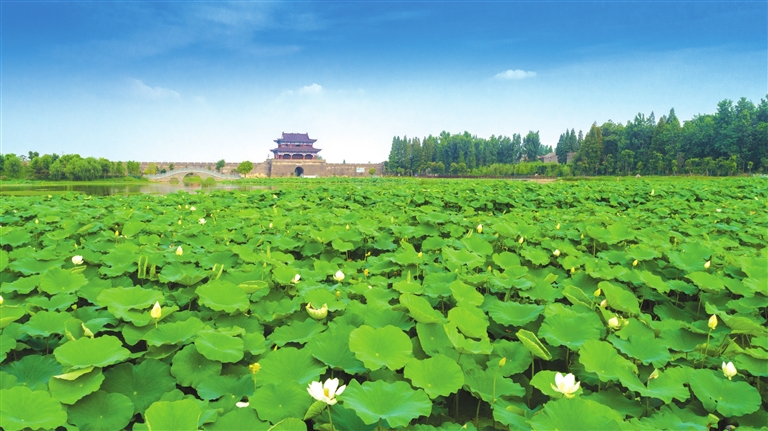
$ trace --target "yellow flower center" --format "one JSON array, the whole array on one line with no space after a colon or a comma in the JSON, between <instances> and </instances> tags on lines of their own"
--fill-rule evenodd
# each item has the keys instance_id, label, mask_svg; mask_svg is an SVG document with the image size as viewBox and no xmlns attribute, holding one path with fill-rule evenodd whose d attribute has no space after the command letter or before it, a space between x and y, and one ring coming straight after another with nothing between
<instances>
[{"instance_id":1,"label":"yellow flower center","mask_svg":"<svg viewBox=\"0 0 768 431\"><path fill-rule=\"evenodd\" d=\"M323 389L325 397L330 398L330 393L328 388L325 388Z\"/></svg>"}]
</instances>

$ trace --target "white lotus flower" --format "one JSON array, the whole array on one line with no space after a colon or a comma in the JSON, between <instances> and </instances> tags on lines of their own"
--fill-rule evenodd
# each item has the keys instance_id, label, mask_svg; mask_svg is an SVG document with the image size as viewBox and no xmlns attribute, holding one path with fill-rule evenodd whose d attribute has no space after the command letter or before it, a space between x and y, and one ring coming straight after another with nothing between
<instances>
[{"instance_id":1,"label":"white lotus flower","mask_svg":"<svg viewBox=\"0 0 768 431\"><path fill-rule=\"evenodd\" d=\"M0 305L2 305L4 301L3 297L1 295L0 297Z\"/></svg>"},{"instance_id":2,"label":"white lotus flower","mask_svg":"<svg viewBox=\"0 0 768 431\"><path fill-rule=\"evenodd\" d=\"M483 226L484 225L480 224L477 226L477 230L478 234L481 234L483 230Z\"/></svg>"},{"instance_id":3,"label":"white lotus flower","mask_svg":"<svg viewBox=\"0 0 768 431\"><path fill-rule=\"evenodd\" d=\"M560 249L556 249L553 253L553 254L555 257L559 257L561 253L559 250Z\"/></svg>"},{"instance_id":4,"label":"white lotus flower","mask_svg":"<svg viewBox=\"0 0 768 431\"><path fill-rule=\"evenodd\" d=\"M159 319L162 315L162 309L158 301L157 300L150 312L150 316L154 319L156 320Z\"/></svg>"},{"instance_id":5,"label":"white lotus flower","mask_svg":"<svg viewBox=\"0 0 768 431\"><path fill-rule=\"evenodd\" d=\"M709 268L711 264L711 261L708 260L704 265L705 270L706 269L710 269Z\"/></svg>"},{"instance_id":6,"label":"white lotus flower","mask_svg":"<svg viewBox=\"0 0 768 431\"><path fill-rule=\"evenodd\" d=\"M181 246L178 246L178 247L175 252L176 255L181 256L183 255L183 250Z\"/></svg>"},{"instance_id":7,"label":"white lotus flower","mask_svg":"<svg viewBox=\"0 0 768 431\"><path fill-rule=\"evenodd\" d=\"M345 277L344 273L340 270L336 272L333 277L337 282L341 282L343 281Z\"/></svg>"},{"instance_id":8,"label":"white lotus flower","mask_svg":"<svg viewBox=\"0 0 768 431\"><path fill-rule=\"evenodd\" d=\"M237 402L236 405L236 407L241 408L245 408L249 406L249 402Z\"/></svg>"},{"instance_id":9,"label":"white lotus flower","mask_svg":"<svg viewBox=\"0 0 768 431\"><path fill-rule=\"evenodd\" d=\"M341 394L345 389L346 385L339 386L339 380L335 378L333 379L328 379L322 384L318 381L314 381L310 383L307 389L310 395L316 400L324 402L329 405L333 405L337 403L336 396Z\"/></svg>"},{"instance_id":10,"label":"white lotus flower","mask_svg":"<svg viewBox=\"0 0 768 431\"><path fill-rule=\"evenodd\" d=\"M600 304L600 307L603 308L607 307L608 304L607 299L603 299Z\"/></svg>"},{"instance_id":11,"label":"white lotus flower","mask_svg":"<svg viewBox=\"0 0 768 431\"><path fill-rule=\"evenodd\" d=\"M197 209L193 206L191 206L190 209L190 211L194 211Z\"/></svg>"},{"instance_id":12,"label":"white lotus flower","mask_svg":"<svg viewBox=\"0 0 768 431\"><path fill-rule=\"evenodd\" d=\"M524 240L524 237L520 237L518 241L519 244L523 244Z\"/></svg>"},{"instance_id":13,"label":"white lotus flower","mask_svg":"<svg viewBox=\"0 0 768 431\"><path fill-rule=\"evenodd\" d=\"M80 255L75 255L77 256L73 256L71 260L74 265L79 265L83 263L83 257Z\"/></svg>"},{"instance_id":14,"label":"white lotus flower","mask_svg":"<svg viewBox=\"0 0 768 431\"><path fill-rule=\"evenodd\" d=\"M723 362L722 365L722 370L725 376L731 381L733 376L737 375L737 370L732 362L728 362L728 363Z\"/></svg>"},{"instance_id":15,"label":"white lotus flower","mask_svg":"<svg viewBox=\"0 0 768 431\"><path fill-rule=\"evenodd\" d=\"M206 221L204 218L200 218L198 222L199 222L199 224L203 225L207 222Z\"/></svg>"},{"instance_id":16,"label":"white lotus flower","mask_svg":"<svg viewBox=\"0 0 768 431\"><path fill-rule=\"evenodd\" d=\"M622 326L618 318L614 316L608 320L608 324L610 328L615 329L613 330L618 329Z\"/></svg>"},{"instance_id":17,"label":"white lotus flower","mask_svg":"<svg viewBox=\"0 0 768 431\"><path fill-rule=\"evenodd\" d=\"M295 274L295 275L291 281L291 282L295 284L299 282L301 278L300 274Z\"/></svg>"},{"instance_id":18,"label":"white lotus flower","mask_svg":"<svg viewBox=\"0 0 768 431\"><path fill-rule=\"evenodd\" d=\"M575 382L575 376L571 373L564 375L558 372L555 376L555 385L550 384L553 390L562 394L567 398L572 398L577 391L580 387L580 382Z\"/></svg>"}]
</instances>

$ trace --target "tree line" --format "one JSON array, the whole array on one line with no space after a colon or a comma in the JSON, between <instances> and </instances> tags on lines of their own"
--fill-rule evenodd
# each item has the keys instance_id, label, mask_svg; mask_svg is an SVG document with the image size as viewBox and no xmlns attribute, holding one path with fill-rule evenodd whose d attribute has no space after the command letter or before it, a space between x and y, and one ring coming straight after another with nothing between
<instances>
[{"instance_id":1,"label":"tree line","mask_svg":"<svg viewBox=\"0 0 768 431\"><path fill-rule=\"evenodd\" d=\"M768 100L763 99L756 105L743 97L735 103L727 99L719 102L715 114L697 115L682 124L672 109L657 121L653 113L647 116L641 113L625 124L608 121L599 126L595 122L585 134L572 128L561 134L554 150L558 164L541 163L537 158L552 151L551 147L541 144L538 132L529 132L522 140L520 135L479 138L466 133L452 135L444 131L436 137L431 135L423 139L394 137L386 167L389 174L416 175L450 173L460 175L529 175L533 174L556 175L674 175L683 173L705 175L733 175L739 173L768 172Z\"/></svg>"},{"instance_id":2,"label":"tree line","mask_svg":"<svg viewBox=\"0 0 768 431\"><path fill-rule=\"evenodd\" d=\"M141 174L140 163L135 161L111 161L107 159L90 157L84 158L77 154L67 154L63 155L47 154L40 156L38 152L29 151L27 155L17 155L13 153L0 155L0 171L5 178L27 178L43 180L61 180L84 181L112 178L120 178L129 175L138 178Z\"/></svg>"}]
</instances>

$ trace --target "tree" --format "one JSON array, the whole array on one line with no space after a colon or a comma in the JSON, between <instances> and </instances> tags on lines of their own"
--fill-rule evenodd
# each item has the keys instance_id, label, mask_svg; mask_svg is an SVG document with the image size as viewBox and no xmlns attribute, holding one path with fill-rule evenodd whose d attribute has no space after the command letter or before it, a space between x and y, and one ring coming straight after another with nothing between
<instances>
[{"instance_id":1,"label":"tree","mask_svg":"<svg viewBox=\"0 0 768 431\"><path fill-rule=\"evenodd\" d=\"M599 168L602 160L602 149L603 145L602 130L595 124L593 124L586 136L585 136L578 154L575 161L582 172L591 175L597 174Z\"/></svg>"},{"instance_id":2,"label":"tree","mask_svg":"<svg viewBox=\"0 0 768 431\"><path fill-rule=\"evenodd\" d=\"M135 161L129 161L127 162L126 163L126 168L128 172L128 174L132 176L137 177L141 176L140 165L140 163Z\"/></svg>"},{"instance_id":3,"label":"tree","mask_svg":"<svg viewBox=\"0 0 768 431\"><path fill-rule=\"evenodd\" d=\"M237 172L244 176L245 176L252 171L254 167L252 162L248 161L244 161L239 164L237 168Z\"/></svg>"},{"instance_id":4,"label":"tree","mask_svg":"<svg viewBox=\"0 0 768 431\"><path fill-rule=\"evenodd\" d=\"M225 167L226 163L224 159L220 159L222 160L217 161L215 167L217 171L221 172L221 169Z\"/></svg>"},{"instance_id":5,"label":"tree","mask_svg":"<svg viewBox=\"0 0 768 431\"><path fill-rule=\"evenodd\" d=\"M527 160L532 162L537 160L541 148L541 144L538 131L536 132L529 131L523 140L522 146L522 150Z\"/></svg>"},{"instance_id":6,"label":"tree","mask_svg":"<svg viewBox=\"0 0 768 431\"><path fill-rule=\"evenodd\" d=\"M174 169L174 164L172 161L170 164L169 162L168 169L169 171L173 171Z\"/></svg>"},{"instance_id":7,"label":"tree","mask_svg":"<svg viewBox=\"0 0 768 431\"><path fill-rule=\"evenodd\" d=\"M4 171L9 177L14 178L18 177L21 173L23 169L23 164L20 158L11 152L10 154L5 155L4 166Z\"/></svg>"},{"instance_id":8,"label":"tree","mask_svg":"<svg viewBox=\"0 0 768 431\"><path fill-rule=\"evenodd\" d=\"M148 164L144 171L145 174L152 175L157 174L158 170L157 165L153 162L152 162Z\"/></svg>"},{"instance_id":9,"label":"tree","mask_svg":"<svg viewBox=\"0 0 768 431\"><path fill-rule=\"evenodd\" d=\"M368 173L369 173L370 176L372 176L376 174L376 168L371 168Z\"/></svg>"}]
</instances>

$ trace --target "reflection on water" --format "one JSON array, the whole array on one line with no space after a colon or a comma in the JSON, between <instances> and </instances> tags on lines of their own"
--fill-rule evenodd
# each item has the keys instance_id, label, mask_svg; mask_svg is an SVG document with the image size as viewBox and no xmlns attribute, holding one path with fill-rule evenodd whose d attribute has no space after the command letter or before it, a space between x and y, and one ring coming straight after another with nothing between
<instances>
[{"instance_id":1,"label":"reflection on water","mask_svg":"<svg viewBox=\"0 0 768 431\"><path fill-rule=\"evenodd\" d=\"M182 184L156 183L127 184L66 184L54 185L16 184L1 184L0 189L0 195L8 195L23 196L49 193L53 194L67 192L77 192L92 195L104 196L113 195L140 194L168 194L180 191L189 193L206 192L221 190L231 190L242 191L274 188L269 186L226 184L204 185L198 184Z\"/></svg>"}]
</instances>

